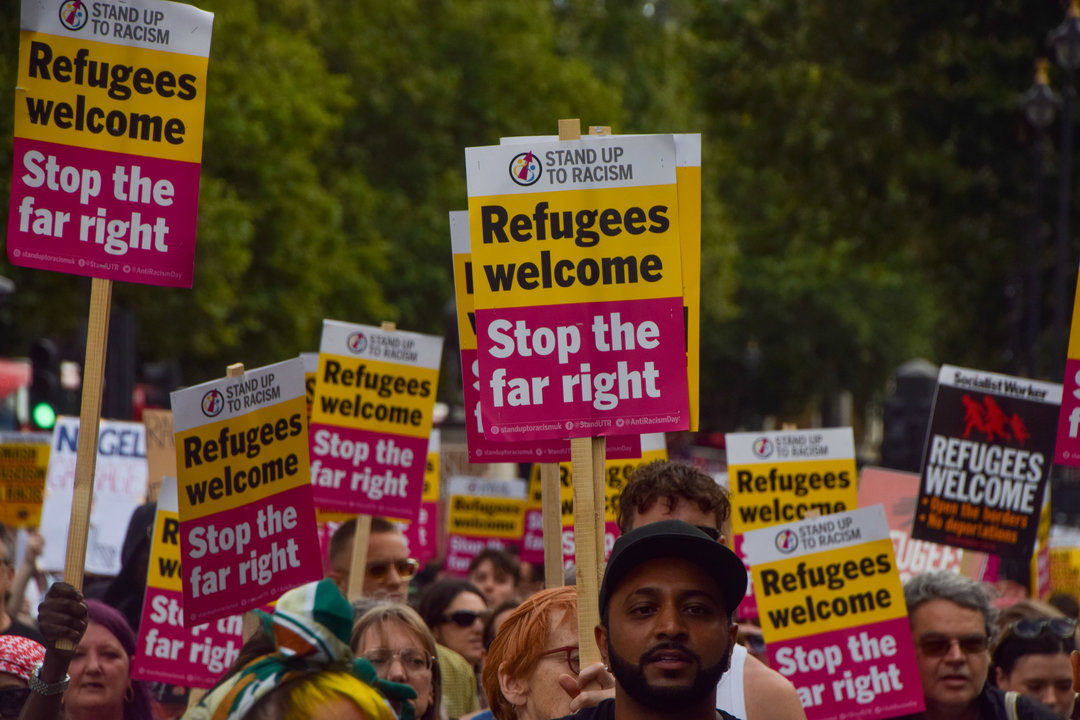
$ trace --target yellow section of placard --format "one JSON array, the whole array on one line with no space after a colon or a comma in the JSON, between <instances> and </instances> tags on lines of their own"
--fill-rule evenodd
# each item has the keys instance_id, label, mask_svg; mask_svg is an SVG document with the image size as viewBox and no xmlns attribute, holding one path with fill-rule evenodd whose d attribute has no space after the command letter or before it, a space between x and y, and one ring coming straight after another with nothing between
<instances>
[{"instance_id":1,"label":"yellow section of placard","mask_svg":"<svg viewBox=\"0 0 1080 720\"><path fill-rule=\"evenodd\" d=\"M889 620L906 615L902 586L895 564L891 539L883 539L847 548L806 555L779 562L762 564L752 567L754 592L763 629L770 643Z\"/></svg>"},{"instance_id":2,"label":"yellow section of placard","mask_svg":"<svg viewBox=\"0 0 1080 720\"><path fill-rule=\"evenodd\" d=\"M178 513L163 510L158 508L156 515L147 579L147 586L155 588L182 592L182 575L180 571L180 561L181 555L179 537L179 524Z\"/></svg>"},{"instance_id":3,"label":"yellow section of placard","mask_svg":"<svg viewBox=\"0 0 1080 720\"><path fill-rule=\"evenodd\" d=\"M203 113L206 103L206 72L207 58L57 36L24 30L19 48L18 77L15 102L15 136L65 145L196 163L202 159Z\"/></svg>"},{"instance_id":4,"label":"yellow section of placard","mask_svg":"<svg viewBox=\"0 0 1080 720\"><path fill-rule=\"evenodd\" d=\"M423 488L421 502L437 502L439 498L440 482L440 473L439 452L432 452L427 454Z\"/></svg>"},{"instance_id":5,"label":"yellow section of placard","mask_svg":"<svg viewBox=\"0 0 1080 720\"><path fill-rule=\"evenodd\" d=\"M208 58L51 35L23 30L21 37L15 112L15 136L66 145L196 163L201 161Z\"/></svg>"},{"instance_id":6,"label":"yellow section of placard","mask_svg":"<svg viewBox=\"0 0 1080 720\"><path fill-rule=\"evenodd\" d=\"M823 515L855 509L857 505L857 474L853 457L836 459L788 463L742 465L729 467L729 483L732 507L732 529L735 534L780 523L801 520L814 510Z\"/></svg>"},{"instance_id":7,"label":"yellow section of placard","mask_svg":"<svg viewBox=\"0 0 1080 720\"><path fill-rule=\"evenodd\" d=\"M473 267L470 253L454 253L453 258L453 270L456 299L459 339L459 345L462 350L475 350L477 346L477 340L475 328L475 312L472 277Z\"/></svg>"},{"instance_id":8,"label":"yellow section of placard","mask_svg":"<svg viewBox=\"0 0 1080 720\"><path fill-rule=\"evenodd\" d=\"M478 309L570 304L586 302L680 297L683 293L677 188L673 185L662 185L469 198L469 224L472 249L474 298Z\"/></svg>"},{"instance_id":9,"label":"yellow section of placard","mask_svg":"<svg viewBox=\"0 0 1080 720\"><path fill-rule=\"evenodd\" d=\"M684 307L686 312L687 352L687 369L689 392L689 431L698 430L700 398L700 363L701 259L701 166L681 166L676 169L678 193Z\"/></svg>"},{"instance_id":10,"label":"yellow section of placard","mask_svg":"<svg viewBox=\"0 0 1080 720\"><path fill-rule=\"evenodd\" d=\"M373 360L320 353L315 401L311 414L311 423L426 438L431 431L438 370Z\"/></svg>"},{"instance_id":11,"label":"yellow section of placard","mask_svg":"<svg viewBox=\"0 0 1080 720\"><path fill-rule=\"evenodd\" d=\"M1074 297L1070 332L1068 344L1067 357L1074 359L1080 359L1080 282L1078 284Z\"/></svg>"},{"instance_id":12,"label":"yellow section of placard","mask_svg":"<svg viewBox=\"0 0 1080 720\"><path fill-rule=\"evenodd\" d=\"M657 460L667 460L666 449L644 451L640 459L606 459L605 464L605 501L604 516L605 522L615 522L617 518L617 510L620 494L625 487L631 474L640 467ZM571 527L574 523L573 480L571 463L560 463L560 504L563 527Z\"/></svg>"},{"instance_id":13,"label":"yellow section of placard","mask_svg":"<svg viewBox=\"0 0 1080 720\"><path fill-rule=\"evenodd\" d=\"M1068 593L1072 595L1080 595L1080 548L1074 547L1063 547L1059 548L1052 548L1050 552L1050 584L1052 591Z\"/></svg>"},{"instance_id":14,"label":"yellow section of placard","mask_svg":"<svg viewBox=\"0 0 1080 720\"><path fill-rule=\"evenodd\" d=\"M40 524L46 477L51 445L46 441L41 443L7 442L0 443L0 522L10 527L35 527Z\"/></svg>"},{"instance_id":15,"label":"yellow section of placard","mask_svg":"<svg viewBox=\"0 0 1080 720\"><path fill-rule=\"evenodd\" d=\"M516 539L524 535L524 519L525 501L507 498L456 495L450 498L448 510L448 531L452 534L485 537Z\"/></svg>"},{"instance_id":16,"label":"yellow section of placard","mask_svg":"<svg viewBox=\"0 0 1080 720\"><path fill-rule=\"evenodd\" d=\"M220 422L196 427L176 435L179 507L184 518L193 519L239 507L309 483L311 478L309 459L305 397L297 397L248 414Z\"/></svg>"}]
</instances>

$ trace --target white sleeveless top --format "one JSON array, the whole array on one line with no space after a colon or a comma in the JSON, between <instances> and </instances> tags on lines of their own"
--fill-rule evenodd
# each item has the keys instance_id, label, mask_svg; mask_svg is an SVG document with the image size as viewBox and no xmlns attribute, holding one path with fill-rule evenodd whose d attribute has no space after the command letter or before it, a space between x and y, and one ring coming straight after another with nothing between
<instances>
[{"instance_id":1,"label":"white sleeveless top","mask_svg":"<svg viewBox=\"0 0 1080 720\"><path fill-rule=\"evenodd\" d=\"M716 707L744 720L747 716L746 712L744 692L744 668L747 656L747 649L742 645L736 644L733 649L730 666L721 678L717 686Z\"/></svg>"}]
</instances>

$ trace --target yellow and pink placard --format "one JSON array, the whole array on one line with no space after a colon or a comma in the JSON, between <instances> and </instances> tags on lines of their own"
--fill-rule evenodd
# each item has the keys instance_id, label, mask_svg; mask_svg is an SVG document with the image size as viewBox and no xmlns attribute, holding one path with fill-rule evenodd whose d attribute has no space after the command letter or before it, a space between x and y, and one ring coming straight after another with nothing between
<instances>
[{"instance_id":1,"label":"yellow and pink placard","mask_svg":"<svg viewBox=\"0 0 1080 720\"><path fill-rule=\"evenodd\" d=\"M311 473L317 507L324 510L357 514L380 515L414 521L419 518L443 339L439 337L324 319L311 419L310 441Z\"/></svg>"},{"instance_id":2,"label":"yellow and pink placard","mask_svg":"<svg viewBox=\"0 0 1080 720\"><path fill-rule=\"evenodd\" d=\"M682 430L690 426L675 143L671 135L612 137L467 148L466 157L481 416L483 435L515 441Z\"/></svg>"},{"instance_id":3,"label":"yellow and pink placard","mask_svg":"<svg viewBox=\"0 0 1080 720\"><path fill-rule=\"evenodd\" d=\"M481 406L480 376L475 327L476 317L473 295L473 266L471 256L468 213L464 211L450 212L451 243L452 243L459 342L462 371L463 400L467 414L465 426L468 455L470 463L511 462L569 462L571 456L569 439L541 439L508 441L501 435L488 436L484 434ZM641 455L639 435L616 435L608 438L605 448L606 458L635 458Z\"/></svg>"},{"instance_id":4,"label":"yellow and pink placard","mask_svg":"<svg viewBox=\"0 0 1080 720\"><path fill-rule=\"evenodd\" d=\"M749 531L742 542L751 563L762 627L771 666L794 683L808 720L851 720L887 718L923 711L924 702L901 582L883 509L880 505Z\"/></svg>"},{"instance_id":5,"label":"yellow and pink placard","mask_svg":"<svg viewBox=\"0 0 1080 720\"><path fill-rule=\"evenodd\" d=\"M54 1L22 3L11 203L7 232L8 259L16 265L121 281L180 287L192 286L207 74L213 15L187 5L159 0L136 0L121 4Z\"/></svg>"},{"instance_id":6,"label":"yellow and pink placard","mask_svg":"<svg viewBox=\"0 0 1080 720\"><path fill-rule=\"evenodd\" d=\"M172 393L178 478L181 566L183 574L183 606L187 624L208 622L259 607L278 598L284 591L322 577L321 564L309 470L306 402L302 361L296 358Z\"/></svg>"},{"instance_id":7,"label":"yellow and pink placard","mask_svg":"<svg viewBox=\"0 0 1080 720\"><path fill-rule=\"evenodd\" d=\"M138 633L137 650L132 660L132 676L137 679L167 683L188 687L209 688L219 680L223 672L236 660L243 642L241 615L234 615L195 625L185 625L184 621L177 482L175 477L165 475L161 485L151 545L146 591Z\"/></svg>"},{"instance_id":8,"label":"yellow and pink placard","mask_svg":"<svg viewBox=\"0 0 1080 720\"><path fill-rule=\"evenodd\" d=\"M447 483L448 507L448 548L445 568L448 573L463 576L474 558L487 547L503 548L520 547L524 531L524 515L527 498L527 482L520 478L497 479L462 476L452 476Z\"/></svg>"}]
</instances>

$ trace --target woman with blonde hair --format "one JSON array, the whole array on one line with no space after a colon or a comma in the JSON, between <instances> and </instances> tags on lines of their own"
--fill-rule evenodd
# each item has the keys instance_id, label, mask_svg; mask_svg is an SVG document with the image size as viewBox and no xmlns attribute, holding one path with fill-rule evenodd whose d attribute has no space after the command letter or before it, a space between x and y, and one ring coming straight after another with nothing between
<instances>
[{"instance_id":1,"label":"woman with blonde hair","mask_svg":"<svg viewBox=\"0 0 1080 720\"><path fill-rule=\"evenodd\" d=\"M356 656L367 660L383 680L409 685L418 693L413 703L416 720L440 720L442 699L442 674L437 658L435 638L417 612L406 605L380 602L366 610L353 626L350 644Z\"/></svg>"}]
</instances>

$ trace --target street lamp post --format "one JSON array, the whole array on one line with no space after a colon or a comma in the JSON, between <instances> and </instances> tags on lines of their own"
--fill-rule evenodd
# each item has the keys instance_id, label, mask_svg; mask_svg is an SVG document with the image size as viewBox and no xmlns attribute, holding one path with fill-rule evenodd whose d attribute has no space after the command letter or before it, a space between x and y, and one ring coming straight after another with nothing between
<instances>
[{"instance_id":1,"label":"street lamp post","mask_svg":"<svg viewBox=\"0 0 1080 720\"><path fill-rule=\"evenodd\" d=\"M1059 100L1048 86L1048 62L1040 59L1037 63L1033 86L1021 96L1020 103L1028 122L1035 131L1031 150L1032 172L1032 197L1031 216L1027 240L1027 278L1024 284L1024 343L1026 347L1027 370L1030 377L1039 376L1039 333L1042 302L1041 278L1042 272L1041 254L1042 246L1042 196L1045 131L1053 121Z\"/></svg>"},{"instance_id":2,"label":"street lamp post","mask_svg":"<svg viewBox=\"0 0 1080 720\"><path fill-rule=\"evenodd\" d=\"M1077 0L1071 0L1064 22L1048 35L1048 43L1053 49L1058 63L1065 71L1063 87L1058 196L1058 211L1055 242L1054 283L1054 356L1052 380L1060 382L1063 377L1067 336L1065 315L1067 310L1066 283L1067 273L1070 269L1069 262L1070 202L1073 129L1072 118L1075 95L1073 73L1080 65L1080 11Z\"/></svg>"}]
</instances>

